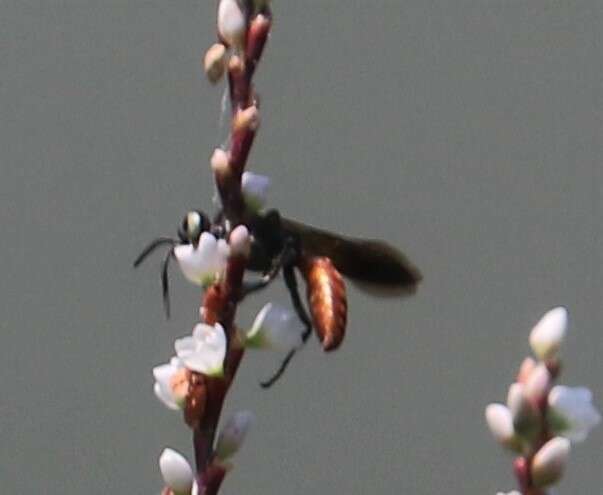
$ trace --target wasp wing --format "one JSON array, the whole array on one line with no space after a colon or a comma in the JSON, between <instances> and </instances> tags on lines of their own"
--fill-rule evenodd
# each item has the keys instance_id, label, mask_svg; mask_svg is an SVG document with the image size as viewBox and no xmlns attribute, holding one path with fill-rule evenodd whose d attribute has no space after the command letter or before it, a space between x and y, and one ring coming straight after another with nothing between
<instances>
[{"instance_id":1,"label":"wasp wing","mask_svg":"<svg viewBox=\"0 0 603 495\"><path fill-rule=\"evenodd\" d=\"M325 256L331 259L338 271L354 282L362 289L377 296L412 294L422 278L420 271L397 249L383 241L370 239L360 239L342 236L288 219L282 219L283 228L300 239L303 254L309 256Z\"/></svg>"}]
</instances>

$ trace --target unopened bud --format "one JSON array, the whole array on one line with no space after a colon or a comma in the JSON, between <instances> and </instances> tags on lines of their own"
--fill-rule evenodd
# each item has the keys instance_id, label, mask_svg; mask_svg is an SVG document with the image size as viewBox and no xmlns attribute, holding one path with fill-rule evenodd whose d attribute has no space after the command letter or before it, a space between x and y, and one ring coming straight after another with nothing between
<instances>
[{"instance_id":1,"label":"unopened bud","mask_svg":"<svg viewBox=\"0 0 603 495\"><path fill-rule=\"evenodd\" d=\"M210 160L211 165L212 169L216 174L221 175L226 175L229 171L229 156L227 152L220 148L216 148Z\"/></svg>"},{"instance_id":2,"label":"unopened bud","mask_svg":"<svg viewBox=\"0 0 603 495\"><path fill-rule=\"evenodd\" d=\"M519 439L516 437L514 429L512 416L510 411L505 405L493 403L487 406L485 413L487 423L492 434L497 441L504 446L513 450L517 450L520 448Z\"/></svg>"},{"instance_id":3,"label":"unopened bud","mask_svg":"<svg viewBox=\"0 0 603 495\"><path fill-rule=\"evenodd\" d=\"M549 486L559 481L563 475L564 470L570 453L570 441L562 437L554 437L542 446L533 459L531 469L531 476L533 484L537 487L544 487Z\"/></svg>"},{"instance_id":4,"label":"unopened bud","mask_svg":"<svg viewBox=\"0 0 603 495\"><path fill-rule=\"evenodd\" d=\"M246 28L246 15L242 8L237 0L220 0L218 11L218 18L217 22L218 28L218 32L221 38L230 45L239 49L243 47L245 40Z\"/></svg>"},{"instance_id":5,"label":"unopened bud","mask_svg":"<svg viewBox=\"0 0 603 495\"><path fill-rule=\"evenodd\" d=\"M525 384L533 371L537 364L535 360L530 357L526 357L520 366L517 376L516 381L520 383Z\"/></svg>"},{"instance_id":6,"label":"unopened bud","mask_svg":"<svg viewBox=\"0 0 603 495\"><path fill-rule=\"evenodd\" d=\"M247 227L243 225L238 225L231 233L229 238L229 242L231 249L231 256L241 256L248 257L250 253L251 247L251 241Z\"/></svg>"},{"instance_id":7,"label":"unopened bud","mask_svg":"<svg viewBox=\"0 0 603 495\"><path fill-rule=\"evenodd\" d=\"M259 127L260 121L260 117L258 108L254 105L240 111L235 115L233 125L235 131L246 129L250 129L252 131L256 131Z\"/></svg>"},{"instance_id":8,"label":"unopened bud","mask_svg":"<svg viewBox=\"0 0 603 495\"><path fill-rule=\"evenodd\" d=\"M216 43L209 48L206 53L204 59L204 71L209 81L213 84L215 84L222 78L225 71L226 57L226 47L221 43Z\"/></svg>"},{"instance_id":9,"label":"unopened bud","mask_svg":"<svg viewBox=\"0 0 603 495\"><path fill-rule=\"evenodd\" d=\"M159 459L159 465L162 477L166 485L173 491L175 495L189 495L192 489L194 479L192 470L187 460L181 454L170 448L165 448Z\"/></svg>"},{"instance_id":10,"label":"unopened bud","mask_svg":"<svg viewBox=\"0 0 603 495\"><path fill-rule=\"evenodd\" d=\"M507 400L507 404L511 414L514 431L522 437L529 440L533 438L539 432L540 420L539 414L535 407L528 398L525 393L525 388L522 384L514 383L509 388Z\"/></svg>"},{"instance_id":11,"label":"unopened bud","mask_svg":"<svg viewBox=\"0 0 603 495\"><path fill-rule=\"evenodd\" d=\"M227 422L221 431L218 440L215 454L219 459L224 460L233 455L241 448L247 433L254 419L254 415L249 411L241 411L234 414Z\"/></svg>"},{"instance_id":12,"label":"unopened bud","mask_svg":"<svg viewBox=\"0 0 603 495\"><path fill-rule=\"evenodd\" d=\"M534 369L528 378L525 384L525 394L534 404L540 404L545 399L549 392L552 384L552 378L545 364L540 362Z\"/></svg>"},{"instance_id":13,"label":"unopened bud","mask_svg":"<svg viewBox=\"0 0 603 495\"><path fill-rule=\"evenodd\" d=\"M542 360L548 360L556 357L564 340L567 328L568 314L567 309L563 307L557 307L547 312L533 328L529 337L530 344L536 356Z\"/></svg>"}]
</instances>

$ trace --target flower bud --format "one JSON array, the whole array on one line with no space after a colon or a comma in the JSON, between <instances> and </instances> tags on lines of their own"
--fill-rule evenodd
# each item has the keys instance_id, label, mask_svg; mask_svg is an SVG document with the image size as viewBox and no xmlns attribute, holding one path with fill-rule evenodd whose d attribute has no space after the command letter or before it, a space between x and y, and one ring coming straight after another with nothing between
<instances>
[{"instance_id":1,"label":"flower bud","mask_svg":"<svg viewBox=\"0 0 603 495\"><path fill-rule=\"evenodd\" d=\"M530 357L526 357L520 366L517 376L516 381L520 383L525 384L533 371L537 364L535 360Z\"/></svg>"},{"instance_id":2,"label":"flower bud","mask_svg":"<svg viewBox=\"0 0 603 495\"><path fill-rule=\"evenodd\" d=\"M239 131L244 129L248 129L252 131L256 131L259 127L260 123L260 117L259 110L255 104L245 109L238 111L235 116L233 122L233 127L235 131Z\"/></svg>"},{"instance_id":3,"label":"flower bud","mask_svg":"<svg viewBox=\"0 0 603 495\"><path fill-rule=\"evenodd\" d=\"M250 253L251 247L251 240L248 229L245 225L238 225L231 233L229 237L229 243L231 250L231 256L241 256L248 257Z\"/></svg>"},{"instance_id":4,"label":"flower bud","mask_svg":"<svg viewBox=\"0 0 603 495\"><path fill-rule=\"evenodd\" d=\"M229 157L227 152L220 148L216 148L210 160L211 166L214 173L221 175L226 175L229 171Z\"/></svg>"},{"instance_id":5,"label":"flower bud","mask_svg":"<svg viewBox=\"0 0 603 495\"><path fill-rule=\"evenodd\" d=\"M529 400L536 404L540 404L545 399L549 392L552 384L552 378L549 371L544 363L539 363L534 369L527 379L525 386L525 394Z\"/></svg>"},{"instance_id":6,"label":"flower bud","mask_svg":"<svg viewBox=\"0 0 603 495\"><path fill-rule=\"evenodd\" d=\"M570 441L562 437L554 437L542 446L533 459L531 469L531 476L533 484L537 487L544 487L552 485L561 479L570 453Z\"/></svg>"},{"instance_id":7,"label":"flower bud","mask_svg":"<svg viewBox=\"0 0 603 495\"><path fill-rule=\"evenodd\" d=\"M221 43L216 43L207 50L204 59L204 70L208 79L212 84L216 84L223 76L226 66L226 47Z\"/></svg>"},{"instance_id":8,"label":"flower bud","mask_svg":"<svg viewBox=\"0 0 603 495\"><path fill-rule=\"evenodd\" d=\"M187 460L179 453L167 447L162 453L159 459L159 465L162 477L166 485L173 491L175 495L189 495L192 489L194 478L192 470Z\"/></svg>"},{"instance_id":9,"label":"flower bud","mask_svg":"<svg viewBox=\"0 0 603 495\"><path fill-rule=\"evenodd\" d=\"M217 443L215 455L220 459L224 460L235 454L241 447L248 431L254 419L253 413L249 411L241 411L234 414L227 422L220 432Z\"/></svg>"},{"instance_id":10,"label":"flower bud","mask_svg":"<svg viewBox=\"0 0 603 495\"><path fill-rule=\"evenodd\" d=\"M247 26L246 25L247 21L245 13L237 0L220 0L218 8L218 21L217 19L218 32L221 38L230 45L238 49L242 48L244 44Z\"/></svg>"},{"instance_id":11,"label":"flower bud","mask_svg":"<svg viewBox=\"0 0 603 495\"><path fill-rule=\"evenodd\" d=\"M528 440L533 439L538 432L540 427L540 419L539 414L532 402L528 398L525 392L525 388L522 384L514 383L509 388L507 402L508 407L510 411L512 419L514 431L522 437Z\"/></svg>"},{"instance_id":12,"label":"flower bud","mask_svg":"<svg viewBox=\"0 0 603 495\"><path fill-rule=\"evenodd\" d=\"M511 412L507 407L501 404L494 403L487 406L485 413L487 423L492 434L497 441L504 446L513 450L518 450L520 446L519 441L515 434Z\"/></svg>"},{"instance_id":13,"label":"flower bud","mask_svg":"<svg viewBox=\"0 0 603 495\"><path fill-rule=\"evenodd\" d=\"M566 308L562 307L557 307L547 312L533 328L529 338L530 344L536 356L542 360L548 360L556 357L566 334L568 315Z\"/></svg>"}]
</instances>

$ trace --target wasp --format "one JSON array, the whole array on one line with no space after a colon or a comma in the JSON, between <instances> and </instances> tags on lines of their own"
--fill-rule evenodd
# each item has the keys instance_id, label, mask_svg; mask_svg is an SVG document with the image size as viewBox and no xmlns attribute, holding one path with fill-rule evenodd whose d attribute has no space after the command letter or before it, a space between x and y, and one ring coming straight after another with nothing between
<instances>
[{"instance_id":1,"label":"wasp","mask_svg":"<svg viewBox=\"0 0 603 495\"><path fill-rule=\"evenodd\" d=\"M265 287L282 272L294 309L305 327L302 342L306 342L314 329L325 351L334 351L341 343L345 334L347 319L347 301L344 277L348 278L361 289L378 296L396 295L400 296L413 294L422 278L420 271L398 250L384 241L347 237L281 217L277 210L270 210L265 213L256 213L249 215L244 222L252 235L251 253L248 262L247 269L261 274L259 278L244 281L240 298ZM202 233L208 232L219 238L226 238L229 232L229 225L221 211L212 220L199 209L186 213L178 229L178 239L160 237L151 242L140 254L134 263L135 268L157 248L163 245L172 246L163 259L161 270L161 281L166 314L169 318L168 266L177 245L190 244L197 246ZM289 352L271 378L261 383L262 387L269 387L281 376L297 349ZM306 287L306 299L309 315L299 293L297 278L298 272L304 280Z\"/></svg>"}]
</instances>

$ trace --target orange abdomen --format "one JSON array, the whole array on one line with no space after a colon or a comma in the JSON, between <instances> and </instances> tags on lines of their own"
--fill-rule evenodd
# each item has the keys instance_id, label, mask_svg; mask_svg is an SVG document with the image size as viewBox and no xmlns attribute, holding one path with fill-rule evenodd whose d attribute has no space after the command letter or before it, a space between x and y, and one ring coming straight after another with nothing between
<instances>
[{"instance_id":1,"label":"orange abdomen","mask_svg":"<svg viewBox=\"0 0 603 495\"><path fill-rule=\"evenodd\" d=\"M325 351L335 350L341 343L344 337L347 319L347 302L345 286L342 276L337 270L330 259L326 257L308 257L302 264L301 269L306 281L307 289L307 299L314 327L318 337Z\"/></svg>"}]
</instances>

